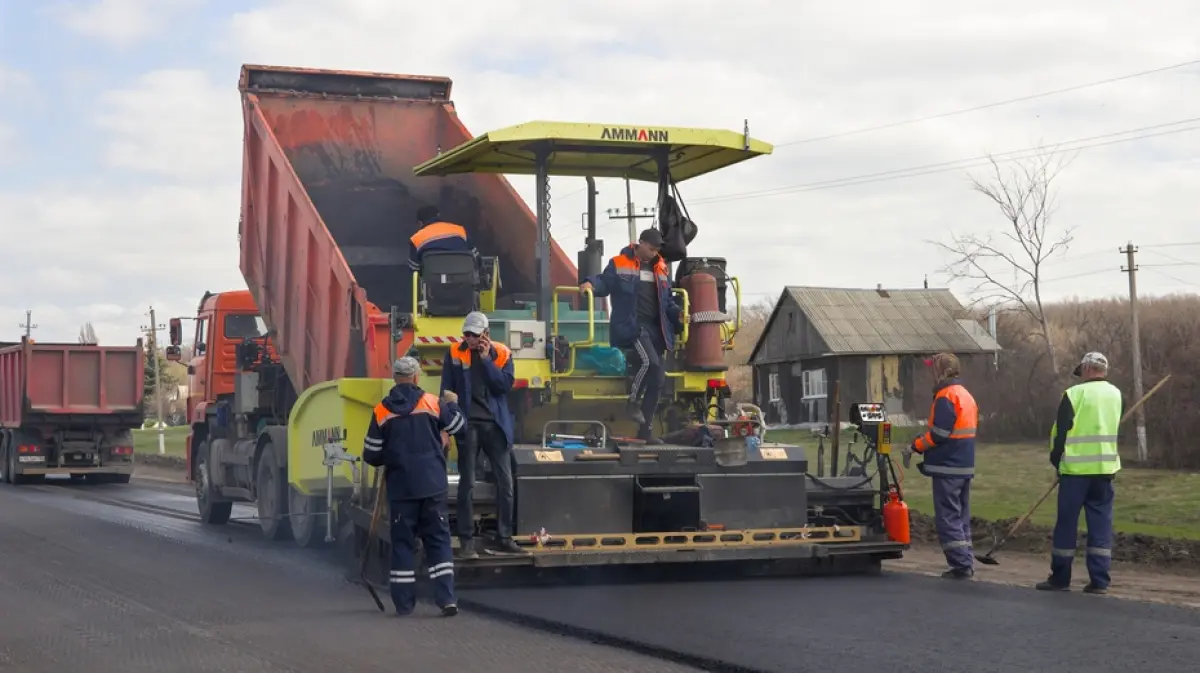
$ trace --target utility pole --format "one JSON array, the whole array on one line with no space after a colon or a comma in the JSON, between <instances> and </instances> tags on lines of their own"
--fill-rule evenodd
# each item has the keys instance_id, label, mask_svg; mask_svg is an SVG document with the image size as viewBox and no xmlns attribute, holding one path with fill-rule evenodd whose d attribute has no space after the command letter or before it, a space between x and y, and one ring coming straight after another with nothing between
<instances>
[{"instance_id":1,"label":"utility pole","mask_svg":"<svg viewBox=\"0 0 1200 673\"><path fill-rule=\"evenodd\" d=\"M156 333L160 330L165 329L165 325L159 325L156 321L155 311L151 305L149 310L150 326L141 327L147 332L150 351L154 369L154 387L156 402L156 425L158 441L158 451L160 455L165 454L165 425L163 421L163 391L161 387L161 369L158 354Z\"/></svg>"},{"instance_id":2,"label":"utility pole","mask_svg":"<svg viewBox=\"0 0 1200 673\"><path fill-rule=\"evenodd\" d=\"M32 311L28 309L26 311L26 319L25 323L17 325L21 328L25 330L25 336L28 340L30 338L32 329L36 329L39 325L32 323L31 317Z\"/></svg>"},{"instance_id":3,"label":"utility pole","mask_svg":"<svg viewBox=\"0 0 1200 673\"><path fill-rule=\"evenodd\" d=\"M610 220L626 219L628 223L629 235L630 242L636 243L638 236L635 221L639 219L654 219L657 215L657 208L643 208L642 214L634 214L634 204L629 201L623 214L621 209L609 209L606 211Z\"/></svg>"},{"instance_id":4,"label":"utility pole","mask_svg":"<svg viewBox=\"0 0 1200 673\"><path fill-rule=\"evenodd\" d=\"M1136 283L1136 274L1137 268L1135 260L1136 249L1130 240L1124 249L1120 250L1127 258L1127 266L1121 270L1129 274L1129 292L1132 322L1132 358L1134 391L1133 400L1141 399L1143 395L1143 388L1140 343L1140 334L1138 312L1138 303ZM1139 406L1136 411L1137 456L1139 461L1146 461L1148 457L1145 418L1143 407Z\"/></svg>"}]
</instances>

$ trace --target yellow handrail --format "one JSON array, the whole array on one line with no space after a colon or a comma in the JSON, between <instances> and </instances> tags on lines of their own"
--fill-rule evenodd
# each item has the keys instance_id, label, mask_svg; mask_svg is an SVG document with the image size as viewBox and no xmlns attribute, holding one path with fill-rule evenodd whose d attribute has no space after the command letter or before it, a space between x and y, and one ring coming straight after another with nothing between
<instances>
[{"instance_id":1,"label":"yellow handrail","mask_svg":"<svg viewBox=\"0 0 1200 673\"><path fill-rule=\"evenodd\" d=\"M569 356L569 366L567 371L553 374L558 377L566 377L572 375L575 369L576 361L576 349L595 345L595 318L594 314L595 308L594 294L591 289L583 290L575 286L558 286L553 289L552 296L552 318L551 337L552 343L559 334L559 305L558 298L560 292L571 293L583 293L587 300L588 326L588 335L585 341L572 343L568 342Z\"/></svg>"},{"instance_id":2,"label":"yellow handrail","mask_svg":"<svg viewBox=\"0 0 1200 673\"><path fill-rule=\"evenodd\" d=\"M412 328L415 334L417 331L417 320L420 313L418 300L419 296L419 285L420 271L414 271L412 281L412 304L413 308L412 317Z\"/></svg>"},{"instance_id":3,"label":"yellow handrail","mask_svg":"<svg viewBox=\"0 0 1200 673\"><path fill-rule=\"evenodd\" d=\"M730 282L734 289L734 296L736 305L735 312L735 317L726 342L726 350L732 350L735 338L742 326L742 301L740 283L737 277L731 275Z\"/></svg>"},{"instance_id":4,"label":"yellow handrail","mask_svg":"<svg viewBox=\"0 0 1200 673\"><path fill-rule=\"evenodd\" d=\"M690 308L689 297L687 291L681 288L673 288L671 292L679 293L683 298L681 313L681 320L683 325L683 329L680 343L685 345L688 342L690 317L689 318Z\"/></svg>"}]
</instances>

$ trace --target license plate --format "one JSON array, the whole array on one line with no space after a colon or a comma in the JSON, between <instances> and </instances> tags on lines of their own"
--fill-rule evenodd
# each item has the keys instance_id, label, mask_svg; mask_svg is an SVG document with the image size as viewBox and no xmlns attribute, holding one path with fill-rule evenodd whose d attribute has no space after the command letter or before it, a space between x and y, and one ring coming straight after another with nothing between
<instances>
[{"instance_id":1,"label":"license plate","mask_svg":"<svg viewBox=\"0 0 1200 673\"><path fill-rule=\"evenodd\" d=\"M77 453L73 455L74 460L85 460L86 456L86 454L81 453Z\"/></svg>"},{"instance_id":2,"label":"license plate","mask_svg":"<svg viewBox=\"0 0 1200 673\"><path fill-rule=\"evenodd\" d=\"M32 456L26 455L24 456L19 456L19 463L39 463L45 461L45 456Z\"/></svg>"}]
</instances>

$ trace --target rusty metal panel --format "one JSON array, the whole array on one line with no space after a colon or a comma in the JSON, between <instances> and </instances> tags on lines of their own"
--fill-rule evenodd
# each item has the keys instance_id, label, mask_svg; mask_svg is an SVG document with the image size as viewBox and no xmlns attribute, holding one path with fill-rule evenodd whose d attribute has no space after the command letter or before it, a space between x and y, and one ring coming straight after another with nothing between
<instances>
[{"instance_id":1,"label":"rusty metal panel","mask_svg":"<svg viewBox=\"0 0 1200 673\"><path fill-rule=\"evenodd\" d=\"M241 270L267 325L276 331L275 341L285 368L297 390L340 377L386 374L384 352L370 335L379 313L394 305L411 311L411 274L407 264L408 240L416 230L415 213L422 205L438 205L444 218L462 224L481 254L501 257L502 296L536 292L536 219L502 175L467 175L444 178L415 178L412 167L471 138L449 101L450 82L447 78L244 66L241 83L245 125ZM552 283L575 284L575 266L560 247L552 243Z\"/></svg>"},{"instance_id":2,"label":"rusty metal panel","mask_svg":"<svg viewBox=\"0 0 1200 673\"><path fill-rule=\"evenodd\" d=\"M54 415L86 414L93 416L141 411L144 382L144 353L140 338L135 347L115 347L74 344L24 342L0 350L0 423L5 427L20 427L25 414Z\"/></svg>"}]
</instances>

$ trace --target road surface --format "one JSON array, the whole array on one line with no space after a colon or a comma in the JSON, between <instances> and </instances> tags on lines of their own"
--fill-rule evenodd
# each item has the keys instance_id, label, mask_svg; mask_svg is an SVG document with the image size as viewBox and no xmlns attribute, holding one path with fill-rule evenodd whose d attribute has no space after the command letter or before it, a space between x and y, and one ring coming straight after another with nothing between
<instances>
[{"instance_id":1,"label":"road surface","mask_svg":"<svg viewBox=\"0 0 1200 673\"><path fill-rule=\"evenodd\" d=\"M128 486L60 486L0 488L0 670L29 671L322 671L332 670L473 672L734 670L739 671L969 671L981 673L1017 671L1196 671L1200 654L1200 611L1079 594L1044 594L1025 587L953 582L911 574L719 583L474 590L463 592L464 614L450 621L428 615L407 620L379 615L362 588L346 583L342 566L331 556L262 541L256 527L234 524L221 529L202 527L196 519L194 501L185 489L136 482ZM233 516L253 517L252 510L237 507Z\"/></svg>"},{"instance_id":2,"label":"road surface","mask_svg":"<svg viewBox=\"0 0 1200 673\"><path fill-rule=\"evenodd\" d=\"M443 620L427 607L424 614L406 619L379 614L364 589L345 582L343 570L331 558L261 541L258 530L231 525L224 531L203 527L195 517L194 499L136 483L129 486L72 486L0 487L0 670L27 673L85 671L89 673L298 672L326 673L337 670L388 673L401 671L492 672L588 671L673 672L693 669L622 650L527 629L470 613ZM135 509L95 501L96 497L143 504Z\"/></svg>"}]
</instances>

